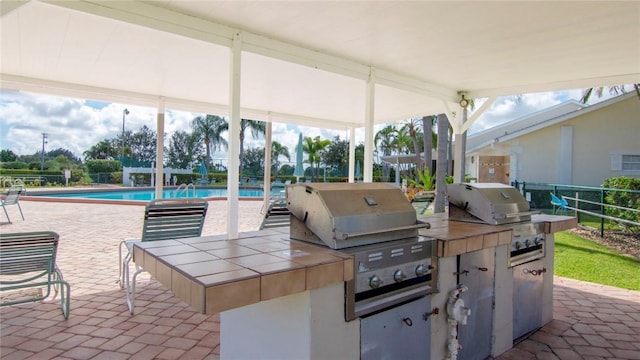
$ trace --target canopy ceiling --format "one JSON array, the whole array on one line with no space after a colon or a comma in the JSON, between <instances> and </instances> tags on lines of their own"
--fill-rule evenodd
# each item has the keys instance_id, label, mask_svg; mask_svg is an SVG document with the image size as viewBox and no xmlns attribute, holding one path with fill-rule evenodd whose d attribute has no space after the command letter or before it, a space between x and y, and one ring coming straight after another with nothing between
<instances>
[{"instance_id":1,"label":"canopy ceiling","mask_svg":"<svg viewBox=\"0 0 640 360\"><path fill-rule=\"evenodd\" d=\"M452 111L461 91L473 98L640 82L640 2L586 1L523 2L335 1L177 1L3 1L1 24L1 85L3 89L25 90L132 104L156 106L161 99L168 108L228 114L231 46L235 33L242 39L241 94L242 117L276 121L327 127L359 127L365 124L366 83L370 76L375 83L375 124Z\"/></svg>"}]
</instances>

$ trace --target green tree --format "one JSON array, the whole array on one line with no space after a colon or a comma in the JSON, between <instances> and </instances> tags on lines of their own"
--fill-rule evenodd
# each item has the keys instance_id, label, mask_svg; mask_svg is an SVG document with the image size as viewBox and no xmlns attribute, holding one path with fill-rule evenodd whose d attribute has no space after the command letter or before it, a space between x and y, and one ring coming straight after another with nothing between
<instances>
[{"instance_id":1,"label":"green tree","mask_svg":"<svg viewBox=\"0 0 640 360\"><path fill-rule=\"evenodd\" d=\"M310 164L309 170L313 181L317 180L317 170L321 163L322 158L322 154L331 142L330 140L326 139L322 139L318 136L313 139L310 137L305 137L303 140L303 150L308 156L306 162Z\"/></svg>"},{"instance_id":2,"label":"green tree","mask_svg":"<svg viewBox=\"0 0 640 360\"><path fill-rule=\"evenodd\" d=\"M398 132L395 125L388 125L384 127L384 128L377 132L374 138L374 142L376 150L383 156L388 156L398 152L397 145L395 141ZM383 181L388 181L390 175L391 169L391 165L384 161L382 173Z\"/></svg>"},{"instance_id":3,"label":"green tree","mask_svg":"<svg viewBox=\"0 0 640 360\"><path fill-rule=\"evenodd\" d=\"M258 147L254 147L246 150L243 154L243 159L242 163L244 164L243 173L247 175L254 176L259 176L263 175L263 168L264 164L265 154L264 148Z\"/></svg>"},{"instance_id":4,"label":"green tree","mask_svg":"<svg viewBox=\"0 0 640 360\"><path fill-rule=\"evenodd\" d=\"M339 136L336 136L322 153L322 161L327 169L330 176L342 176L346 175L346 170L348 166L349 144L348 140L341 140Z\"/></svg>"},{"instance_id":5,"label":"green tree","mask_svg":"<svg viewBox=\"0 0 640 360\"><path fill-rule=\"evenodd\" d=\"M211 152L223 148L228 149L228 143L222 136L223 132L228 131L228 122L222 117L215 115L207 115L205 116L199 116L193 119L192 122L193 133L195 137L199 142L203 142L205 147L206 155L205 161L210 169L212 163Z\"/></svg>"},{"instance_id":6,"label":"green tree","mask_svg":"<svg viewBox=\"0 0 640 360\"><path fill-rule=\"evenodd\" d=\"M150 163L154 162L156 158L156 150L157 146L156 139L156 132L145 125L141 129L133 134L131 139L130 146L131 157L136 160L141 162Z\"/></svg>"},{"instance_id":7,"label":"green tree","mask_svg":"<svg viewBox=\"0 0 640 360\"><path fill-rule=\"evenodd\" d=\"M3 162L12 162L17 161L17 155L11 150L2 149L1 151L0 149L0 161Z\"/></svg>"},{"instance_id":8,"label":"green tree","mask_svg":"<svg viewBox=\"0 0 640 360\"><path fill-rule=\"evenodd\" d=\"M254 139L258 138L260 135L264 135L266 131L266 123L260 121L245 119L241 119L240 134L240 168L243 170L244 166L242 162L244 157L243 155L244 151L244 142L245 138L246 130L249 129Z\"/></svg>"},{"instance_id":9,"label":"green tree","mask_svg":"<svg viewBox=\"0 0 640 360\"><path fill-rule=\"evenodd\" d=\"M583 95L579 101L586 104L594 93L599 97L602 97L605 87L603 86L598 87L588 88L584 90ZM615 95L626 93L626 89L625 85L618 85L609 87L608 88L610 94ZM640 99L640 82L632 85L638 96Z\"/></svg>"},{"instance_id":10,"label":"green tree","mask_svg":"<svg viewBox=\"0 0 640 360\"><path fill-rule=\"evenodd\" d=\"M294 172L294 167L288 164L283 164L279 171L279 173L280 175L285 176L292 176Z\"/></svg>"},{"instance_id":11,"label":"green tree","mask_svg":"<svg viewBox=\"0 0 640 360\"><path fill-rule=\"evenodd\" d=\"M396 130L396 135L393 141L394 146L396 149L398 154L407 154L411 153L412 143L413 143L411 138L409 135L408 130L404 125Z\"/></svg>"},{"instance_id":12,"label":"green tree","mask_svg":"<svg viewBox=\"0 0 640 360\"><path fill-rule=\"evenodd\" d=\"M422 163L422 159L420 156L421 149L420 148L420 144L418 140L418 134L421 133L421 119L414 118L416 119L410 119L406 120L406 122L403 126L407 131L409 137L413 146L413 152L416 156L415 164L417 168L421 168L423 164Z\"/></svg>"},{"instance_id":13,"label":"green tree","mask_svg":"<svg viewBox=\"0 0 640 360\"><path fill-rule=\"evenodd\" d=\"M46 156L50 158L56 158L61 155L65 157L71 163L77 164L81 164L82 162L80 158L76 157L74 153L67 149L59 148L47 152Z\"/></svg>"},{"instance_id":14,"label":"green tree","mask_svg":"<svg viewBox=\"0 0 640 360\"><path fill-rule=\"evenodd\" d=\"M94 145L89 149L84 152L85 161L89 160L93 160L104 159L102 160L110 159L114 159L118 154L118 146L113 139L104 139Z\"/></svg>"},{"instance_id":15,"label":"green tree","mask_svg":"<svg viewBox=\"0 0 640 360\"><path fill-rule=\"evenodd\" d=\"M291 161L291 157L288 148L277 141L273 141L271 149L271 156L273 171L273 176L277 177L279 169L281 164L279 160L281 156L285 157L289 161Z\"/></svg>"},{"instance_id":16,"label":"green tree","mask_svg":"<svg viewBox=\"0 0 640 360\"><path fill-rule=\"evenodd\" d=\"M175 131L172 135L169 142L169 147L167 153L167 164L169 167L186 169L184 168L196 167L203 154L203 150L198 139L194 134L183 131Z\"/></svg>"}]
</instances>

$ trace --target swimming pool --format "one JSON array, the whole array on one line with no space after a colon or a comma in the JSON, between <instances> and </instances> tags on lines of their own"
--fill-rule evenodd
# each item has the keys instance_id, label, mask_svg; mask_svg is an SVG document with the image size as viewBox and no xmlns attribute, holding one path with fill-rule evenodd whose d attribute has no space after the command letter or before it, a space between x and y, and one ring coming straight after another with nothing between
<instances>
[{"instance_id":1,"label":"swimming pool","mask_svg":"<svg viewBox=\"0 0 640 360\"><path fill-rule=\"evenodd\" d=\"M155 190L119 190L115 191L111 190L110 191L74 192L55 193L32 195L39 197L48 197L72 199L89 199L104 200L127 201L148 201L155 200ZM227 188L205 188L195 190L195 197L191 189L188 193L182 192L176 196L176 190L164 190L162 197L166 199L171 198L184 198L189 197L212 198L227 198ZM263 191L260 189L239 189L239 198L263 198Z\"/></svg>"}]
</instances>

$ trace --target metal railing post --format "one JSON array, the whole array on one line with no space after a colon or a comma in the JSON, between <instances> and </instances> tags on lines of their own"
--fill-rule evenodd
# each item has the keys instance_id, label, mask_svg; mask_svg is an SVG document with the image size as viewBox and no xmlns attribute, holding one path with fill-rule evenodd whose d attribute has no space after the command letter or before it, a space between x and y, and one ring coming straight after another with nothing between
<instances>
[{"instance_id":1,"label":"metal railing post","mask_svg":"<svg viewBox=\"0 0 640 360\"><path fill-rule=\"evenodd\" d=\"M601 189L600 194L601 211L601 215L605 215L604 195L604 189ZM601 217L600 220L600 236L601 238L604 237L604 217Z\"/></svg>"},{"instance_id":2,"label":"metal railing post","mask_svg":"<svg viewBox=\"0 0 640 360\"><path fill-rule=\"evenodd\" d=\"M576 207L575 213L577 220L578 224L580 223L579 198L579 193L580 192L576 191L575 196L576 200L575 201L575 209Z\"/></svg>"}]
</instances>

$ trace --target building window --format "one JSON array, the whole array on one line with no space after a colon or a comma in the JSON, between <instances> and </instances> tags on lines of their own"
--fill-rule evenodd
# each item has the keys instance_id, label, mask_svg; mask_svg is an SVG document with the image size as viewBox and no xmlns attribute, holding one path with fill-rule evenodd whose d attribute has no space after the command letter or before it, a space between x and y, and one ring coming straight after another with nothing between
<instances>
[{"instance_id":1,"label":"building window","mask_svg":"<svg viewBox=\"0 0 640 360\"><path fill-rule=\"evenodd\" d=\"M622 171L640 171L640 155L622 155Z\"/></svg>"}]
</instances>

